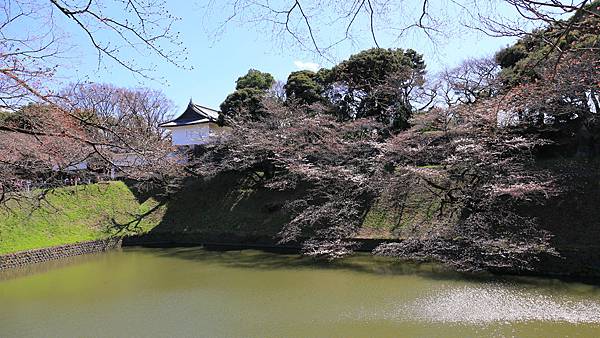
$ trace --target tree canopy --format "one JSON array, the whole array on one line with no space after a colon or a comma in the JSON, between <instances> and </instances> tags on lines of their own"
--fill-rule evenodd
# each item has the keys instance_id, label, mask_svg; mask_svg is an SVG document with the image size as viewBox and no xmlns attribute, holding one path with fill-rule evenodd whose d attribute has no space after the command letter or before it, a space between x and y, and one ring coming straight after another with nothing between
<instances>
[{"instance_id":1,"label":"tree canopy","mask_svg":"<svg viewBox=\"0 0 600 338\"><path fill-rule=\"evenodd\" d=\"M549 65L549 61L555 63L568 62L570 57L569 52L586 50L598 52L600 48L600 6L600 1L596 0L586 4L568 19L555 21L544 28L535 30L517 41L516 43L501 50L496 55L496 61L503 68L500 76L505 88L509 88L541 79L544 68ZM561 60L564 55L565 60Z\"/></svg>"},{"instance_id":2,"label":"tree canopy","mask_svg":"<svg viewBox=\"0 0 600 338\"><path fill-rule=\"evenodd\" d=\"M233 129L231 138L203 152L193 169L201 175L211 175L220 170L236 170L249 173L258 188L303 190L304 194L284 206L291 216L279 234L280 242L303 241L305 253L316 256L337 257L351 251L353 237L357 236L366 213L376 203L384 205L401 219L407 210L416 207L410 203L411 196L428 196L423 202L430 217L425 223L397 224L392 232L403 241L382 245L375 250L377 254L444 261L464 269L527 269L541 256L555 253L550 241L551 235L534 216L522 210L531 207L542 207L562 192L563 173L540 166L536 161L559 148L562 156L574 156L583 151L592 157L600 154L598 59L593 38L587 33L579 34L566 46L555 45L545 29L525 35L515 44L498 53L495 58L470 59L440 75L436 82L426 88L423 56L413 50L372 48L358 53L329 69L292 72L285 87L288 101L282 102L262 96L263 115ZM415 108L425 90L440 97L429 109ZM582 16L575 17L577 32L596 25L597 16L590 13L591 21ZM552 37L566 37L576 33L557 24L557 32ZM581 25L579 20L586 20L587 26Z\"/></svg>"},{"instance_id":3,"label":"tree canopy","mask_svg":"<svg viewBox=\"0 0 600 338\"><path fill-rule=\"evenodd\" d=\"M574 148L579 153L586 153L590 155L600 152L598 136L594 136L600 128L598 113L600 109L600 99L597 78L599 74L600 54L600 36L598 32L600 28L600 1L593 1L578 10L569 19L556 21L543 29L539 29L520 39L513 45L503 49L497 53L495 58L501 69L498 79L501 86L501 93L510 101L509 115L524 132L541 135L555 142L557 150L572 153Z\"/></svg>"},{"instance_id":4,"label":"tree canopy","mask_svg":"<svg viewBox=\"0 0 600 338\"><path fill-rule=\"evenodd\" d=\"M287 81L284 87L287 99L290 100L295 100L303 104L312 104L323 100L324 99L323 95L324 87L319 79L317 73L309 70L294 71L288 76Z\"/></svg>"},{"instance_id":5,"label":"tree canopy","mask_svg":"<svg viewBox=\"0 0 600 338\"><path fill-rule=\"evenodd\" d=\"M227 96L220 106L221 113L219 117L220 124L225 124L227 120L238 118L244 118L255 119L263 115L265 111L262 104L262 100L275 82L274 78L271 74L253 69L250 69L247 73L236 80L236 90Z\"/></svg>"},{"instance_id":6,"label":"tree canopy","mask_svg":"<svg viewBox=\"0 0 600 338\"><path fill-rule=\"evenodd\" d=\"M344 119L353 119L367 117L374 117L394 129L404 129L408 127L408 121L412 114L413 110L411 95L416 88L424 84L425 66L422 55L413 50L372 48L354 55L332 68L332 80L331 89L333 102L337 107L338 115Z\"/></svg>"},{"instance_id":7,"label":"tree canopy","mask_svg":"<svg viewBox=\"0 0 600 338\"><path fill-rule=\"evenodd\" d=\"M271 88L271 87L275 81L274 77L268 73L253 69L250 69L246 75L239 77L236 81L236 90L239 90L249 88L259 89L265 91Z\"/></svg>"}]
</instances>

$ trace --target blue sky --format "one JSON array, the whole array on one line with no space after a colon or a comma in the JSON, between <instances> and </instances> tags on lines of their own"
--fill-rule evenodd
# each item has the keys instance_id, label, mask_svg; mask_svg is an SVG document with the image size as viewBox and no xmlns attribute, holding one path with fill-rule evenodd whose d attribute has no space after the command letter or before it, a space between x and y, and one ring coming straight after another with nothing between
<instances>
[{"instance_id":1,"label":"blue sky","mask_svg":"<svg viewBox=\"0 0 600 338\"><path fill-rule=\"evenodd\" d=\"M294 48L280 48L280 44L274 43L269 35L247 27L233 24L216 40L207 32L215 22L207 22L201 1L193 5L186 1L168 1L167 6L170 11L181 19L173 28L179 32L183 46L187 48L187 61L185 65L194 69L180 68L162 61L151 55L131 55L135 58L150 58L156 64L153 76L164 78L162 82L137 77L107 60L99 69L96 54L92 48L82 48L79 52L78 60L72 60L72 66L62 70L58 73L66 81L70 82L87 80L97 82L112 83L119 86L129 87L144 86L162 90L181 110L192 97L196 103L216 108L234 88L236 79L252 68L272 73L277 80L285 80L290 72L299 69L298 65L316 63L329 68L331 63L323 62L317 55ZM424 54L429 73L432 74L444 68L453 66L466 58L490 55L513 41L506 38L493 38L473 31L466 35L458 34L444 39L434 46L422 37L415 36L396 42L382 36L381 47L402 48L412 48ZM336 51L336 56L339 61L362 49L374 47L371 40L365 39L363 43L353 47L345 47ZM71 39L78 45L90 45L80 32L67 30ZM320 34L328 34L326 30Z\"/></svg>"}]
</instances>

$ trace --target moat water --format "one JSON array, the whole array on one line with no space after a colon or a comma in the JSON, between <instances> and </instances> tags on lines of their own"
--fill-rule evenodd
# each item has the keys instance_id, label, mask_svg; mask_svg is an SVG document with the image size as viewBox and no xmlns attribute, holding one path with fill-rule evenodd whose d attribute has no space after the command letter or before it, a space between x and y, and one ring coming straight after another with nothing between
<instances>
[{"instance_id":1,"label":"moat water","mask_svg":"<svg viewBox=\"0 0 600 338\"><path fill-rule=\"evenodd\" d=\"M190 248L153 249L143 248L126 248L120 251L78 257L0 272L0 337L460 337L600 337L600 287L548 279L524 278L473 277L446 271L436 265L415 265L367 256L359 256L331 263L319 263L294 255L271 254L252 250L221 252Z\"/></svg>"}]
</instances>

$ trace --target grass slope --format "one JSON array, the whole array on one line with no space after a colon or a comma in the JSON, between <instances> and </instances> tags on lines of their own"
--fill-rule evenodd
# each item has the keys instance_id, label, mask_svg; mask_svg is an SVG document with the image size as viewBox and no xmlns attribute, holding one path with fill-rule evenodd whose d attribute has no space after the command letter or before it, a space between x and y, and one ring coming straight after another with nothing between
<instances>
[{"instance_id":1,"label":"grass slope","mask_svg":"<svg viewBox=\"0 0 600 338\"><path fill-rule=\"evenodd\" d=\"M181 190L162 203L148 196L142 197L122 182L113 182L55 189L36 205L31 202L9 203L7 207L0 207L0 254L105 238L117 234L115 224L128 225L119 235L138 233L147 233L158 238L219 241L254 240L262 241L275 239L282 226L289 221L289 216L283 207L286 201L303 197L304 187L290 191L272 191L253 187L244 175L233 173L224 173L209 180L189 180ZM388 207L378 201L371 207L358 234L358 238L399 238L406 231L414 232L417 227L425 229L437 218L434 214L436 198L423 189L416 189L402 202L402 210Z\"/></svg>"},{"instance_id":2,"label":"grass slope","mask_svg":"<svg viewBox=\"0 0 600 338\"><path fill-rule=\"evenodd\" d=\"M5 207L0 208L0 254L52 246L106 238L114 234L117 230L112 226L114 221L122 224L129 222L134 219L136 215L142 214L159 204L153 198L140 202L123 181L106 183L86 185L56 189L50 192L37 205L31 201L19 203L12 201ZM160 222L162 216L160 208L147 217L143 218L135 231L147 231Z\"/></svg>"},{"instance_id":3,"label":"grass slope","mask_svg":"<svg viewBox=\"0 0 600 338\"><path fill-rule=\"evenodd\" d=\"M162 221L150 233L159 236L165 235L169 236L174 234L188 236L192 238L208 238L212 240L242 238L272 238L279 232L284 224L288 222L289 218L283 207L285 201L302 195L302 188L294 191L270 191L266 189L253 188L245 176L235 173L223 173L208 180L191 180L167 202Z\"/></svg>"}]
</instances>

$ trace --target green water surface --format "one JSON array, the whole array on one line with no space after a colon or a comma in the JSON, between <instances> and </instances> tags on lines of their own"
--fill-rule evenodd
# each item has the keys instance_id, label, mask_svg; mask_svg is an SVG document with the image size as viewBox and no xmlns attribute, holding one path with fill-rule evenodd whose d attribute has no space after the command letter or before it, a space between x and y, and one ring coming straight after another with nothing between
<instances>
[{"instance_id":1,"label":"green water surface","mask_svg":"<svg viewBox=\"0 0 600 338\"><path fill-rule=\"evenodd\" d=\"M435 265L416 265L365 256L359 256L332 263L319 263L293 255L280 255L254 251L215 252L195 248L155 249L127 248L120 251L79 257L0 272L0 337L460 337L600 337L600 287L545 279L509 279L467 276L445 271Z\"/></svg>"}]
</instances>

